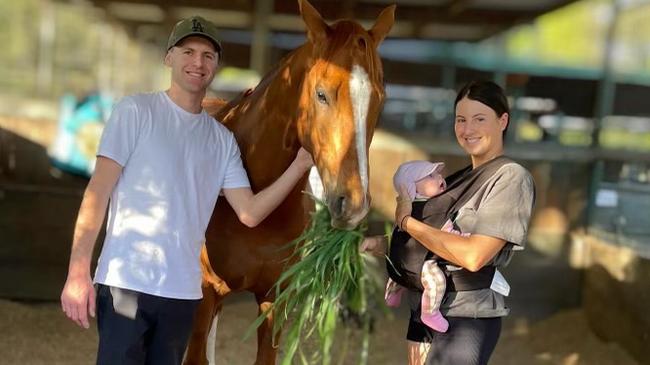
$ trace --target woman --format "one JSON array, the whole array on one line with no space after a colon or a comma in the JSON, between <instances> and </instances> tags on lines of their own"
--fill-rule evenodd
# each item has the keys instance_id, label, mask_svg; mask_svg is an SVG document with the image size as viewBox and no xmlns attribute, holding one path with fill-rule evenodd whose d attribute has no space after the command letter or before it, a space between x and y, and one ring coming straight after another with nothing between
<instances>
[{"instance_id":1,"label":"woman","mask_svg":"<svg viewBox=\"0 0 650 365\"><path fill-rule=\"evenodd\" d=\"M471 159L471 165L446 177L447 191L421 204L411 203L403 189L399 196L395 216L396 227L392 237L387 268L392 279L409 289L408 295L411 312L407 336L408 344L409 364L429 364L478 365L487 364L500 335L502 317L509 313L504 301L504 292L497 284L507 284L496 269L507 264L514 250L523 249L528 225L534 202L534 184L531 176L525 168L504 156L503 140L509 121L509 108L503 90L493 82L471 82L460 90L455 101L455 133L457 141ZM423 261L436 256L448 278L447 289L440 310L449 322L449 330L445 333L434 331L420 321L420 302L422 287L418 281ZM385 243L375 237L364 241L362 249L376 253L384 250ZM439 228L450 225L461 234L448 233Z\"/></svg>"}]
</instances>

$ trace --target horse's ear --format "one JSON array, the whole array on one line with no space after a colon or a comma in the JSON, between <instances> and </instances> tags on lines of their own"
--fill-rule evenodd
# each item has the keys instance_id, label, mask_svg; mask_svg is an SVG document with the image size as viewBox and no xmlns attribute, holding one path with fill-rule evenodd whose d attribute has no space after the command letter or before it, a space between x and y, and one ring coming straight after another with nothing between
<instances>
[{"instance_id":1,"label":"horse's ear","mask_svg":"<svg viewBox=\"0 0 650 365\"><path fill-rule=\"evenodd\" d=\"M298 0L301 15L306 25L309 39L313 42L315 42L326 37L329 28L318 11L306 0Z\"/></svg>"},{"instance_id":2,"label":"horse's ear","mask_svg":"<svg viewBox=\"0 0 650 365\"><path fill-rule=\"evenodd\" d=\"M391 29L394 23L395 17L395 13L396 5L392 5L385 8L380 14L377 19L375 23L369 32L377 46L380 44L387 35Z\"/></svg>"}]
</instances>

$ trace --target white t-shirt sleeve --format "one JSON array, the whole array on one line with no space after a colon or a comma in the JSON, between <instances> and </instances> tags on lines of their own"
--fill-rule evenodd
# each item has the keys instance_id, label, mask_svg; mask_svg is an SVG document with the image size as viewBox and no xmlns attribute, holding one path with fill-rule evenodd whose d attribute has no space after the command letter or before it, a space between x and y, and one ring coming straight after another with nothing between
<instances>
[{"instance_id":1,"label":"white t-shirt sleeve","mask_svg":"<svg viewBox=\"0 0 650 365\"><path fill-rule=\"evenodd\" d=\"M227 189L247 187L250 187L250 183L245 169L244 169L239 148L233 135L230 132L229 139L229 147L224 182L222 188Z\"/></svg>"},{"instance_id":2,"label":"white t-shirt sleeve","mask_svg":"<svg viewBox=\"0 0 650 365\"><path fill-rule=\"evenodd\" d=\"M104 128L98 149L97 156L101 156L109 158L115 161L123 167L125 166L135 148L137 142L139 131L139 124L137 107L134 101L127 97L121 100L114 108L109 119Z\"/></svg>"}]
</instances>

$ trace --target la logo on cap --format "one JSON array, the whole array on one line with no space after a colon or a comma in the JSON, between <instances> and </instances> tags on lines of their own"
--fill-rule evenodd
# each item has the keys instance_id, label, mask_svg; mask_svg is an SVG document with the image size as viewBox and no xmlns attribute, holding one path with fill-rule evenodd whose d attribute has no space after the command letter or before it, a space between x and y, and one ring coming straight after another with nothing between
<instances>
[{"instance_id":1,"label":"la logo on cap","mask_svg":"<svg viewBox=\"0 0 650 365\"><path fill-rule=\"evenodd\" d=\"M204 32L202 25L198 19L192 19L192 31L195 32Z\"/></svg>"}]
</instances>

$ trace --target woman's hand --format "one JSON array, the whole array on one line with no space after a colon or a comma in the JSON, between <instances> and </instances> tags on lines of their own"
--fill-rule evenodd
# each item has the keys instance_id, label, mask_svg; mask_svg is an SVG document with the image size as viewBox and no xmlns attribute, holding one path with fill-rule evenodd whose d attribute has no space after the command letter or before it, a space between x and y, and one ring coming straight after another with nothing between
<instances>
[{"instance_id":1,"label":"woman's hand","mask_svg":"<svg viewBox=\"0 0 650 365\"><path fill-rule=\"evenodd\" d=\"M406 187L402 185L399 188L400 191L398 192L396 209L395 214L395 224L400 230L405 231L404 223L411 214L412 210L412 203L408 195Z\"/></svg>"},{"instance_id":2,"label":"woman's hand","mask_svg":"<svg viewBox=\"0 0 650 365\"><path fill-rule=\"evenodd\" d=\"M376 236L365 237L360 246L359 251L362 253L367 253L375 256L384 257L387 253L387 238L381 234Z\"/></svg>"}]
</instances>

